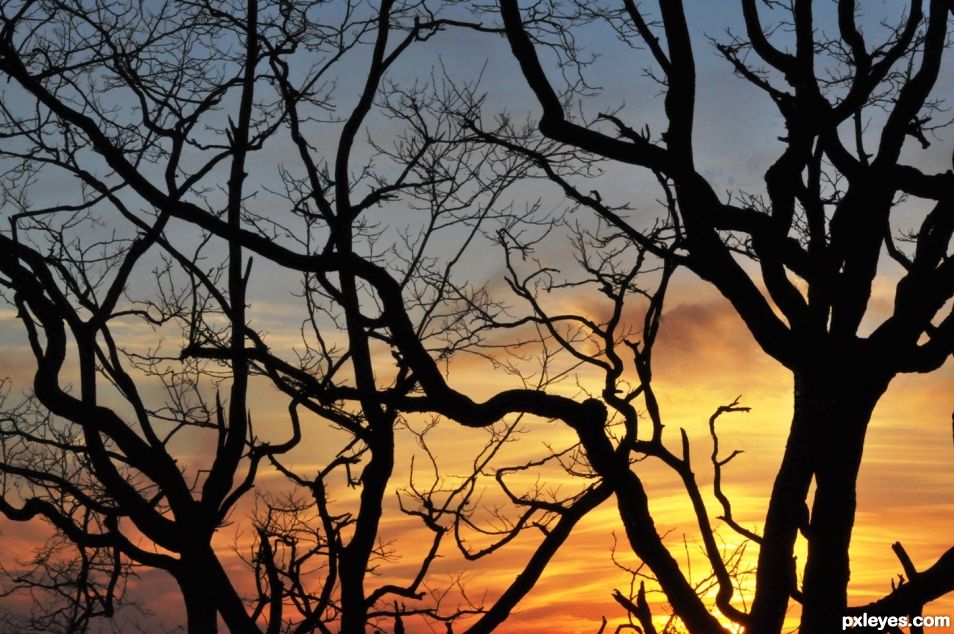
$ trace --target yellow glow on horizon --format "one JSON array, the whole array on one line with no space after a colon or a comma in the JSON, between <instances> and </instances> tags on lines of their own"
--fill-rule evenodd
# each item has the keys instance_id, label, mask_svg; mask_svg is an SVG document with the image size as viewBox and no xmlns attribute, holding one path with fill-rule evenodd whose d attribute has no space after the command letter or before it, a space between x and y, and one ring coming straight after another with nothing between
<instances>
[{"instance_id":1,"label":"yellow glow on horizon","mask_svg":"<svg viewBox=\"0 0 954 634\"><path fill-rule=\"evenodd\" d=\"M667 447L678 450L680 428L685 428L691 444L694 471L713 519L722 512L712 494L708 420L714 409L739 395L752 412L724 415L718 422L722 457L736 448L744 452L723 469L723 487L732 500L735 519L748 528L759 531L791 417L791 388L788 373L760 351L728 305L696 287L693 293L677 288L665 318L655 357L654 387L662 409ZM862 604L886 594L901 568L890 548L894 541L902 541L918 568L930 566L950 545L950 528L954 510L954 475L951 470L950 398L954 369L950 363L934 375L898 377L876 410L869 431L859 488L859 504L851 553L853 574L848 593L853 604ZM614 540L617 560L635 568L638 564L628 545L612 499L583 519L525 600L498 631L507 634L574 634L597 631L602 617L608 618L607 632L627 620L622 608L611 598L614 588L627 593L631 578L611 561ZM385 583L406 583L417 572L417 563L433 535L416 521L398 513L395 492L408 485L410 458L416 456L416 480L425 483L431 475L423 453L411 434L398 430L397 462L380 535L393 554L368 581L369 589ZM655 525L678 561L691 565L693 582L710 574L690 507L678 478L657 462L648 459L633 466L648 490ZM493 557L470 564L456 553L450 536L431 569L434 588L451 587L460 577L469 595L488 606L525 565L541 535L532 530ZM449 483L467 475L488 431L464 428L444 420L427 437ZM504 448L495 464L520 463L575 444L575 434L564 425L525 417L517 441ZM252 508L251 497L233 513L234 525L221 528L215 544L227 570L240 588L250 592L248 569L236 553L250 553L252 532L239 529ZM465 354L451 362L449 383L478 400L510 385L483 359ZM287 458L302 475L316 472L331 456L339 435L318 419L307 418L304 444ZM257 430L281 438L288 433L286 405L268 385L257 383L251 407ZM515 490L527 490L538 484L561 496L580 489L581 483L556 469L507 476ZM152 573L131 585L131 593L148 593L150 604L176 612L176 588ZM337 480L330 491L335 512L354 512L359 492ZM4 525L6 548L27 549L30 537L17 525ZM647 583L655 621L661 627L669 618L659 592ZM740 578L734 602L739 607L751 605L753 576ZM28 376L28 351L8 354L5 368ZM258 488L262 491L287 488L281 476L264 470ZM724 525L717 532L726 552L732 552L741 540ZM925 614L954 614L954 599L948 598L926 607ZM754 567L758 549L750 544L739 564L740 571ZM583 376L579 385L593 393L600 393L599 377ZM569 381L554 390L579 398L581 387ZM502 499L490 488L480 500L489 505ZM792 606L785 626L797 628L798 610ZM488 538L468 535L472 547L484 546ZM805 541L799 538L798 562L805 562ZM410 415L407 423L418 428L424 419ZM418 624L408 623L408 633L426 632ZM714 590L705 598L714 603ZM201 444L191 452L198 458Z\"/></svg>"}]
</instances>

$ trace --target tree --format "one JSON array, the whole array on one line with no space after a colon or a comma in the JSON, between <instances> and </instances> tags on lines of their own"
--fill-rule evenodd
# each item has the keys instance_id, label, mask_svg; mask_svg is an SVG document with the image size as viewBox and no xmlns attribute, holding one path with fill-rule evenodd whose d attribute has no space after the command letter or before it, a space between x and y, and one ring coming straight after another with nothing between
<instances>
[{"instance_id":1,"label":"tree","mask_svg":"<svg viewBox=\"0 0 954 634\"><path fill-rule=\"evenodd\" d=\"M35 367L32 393L5 403L2 513L14 521L44 517L75 558L24 581L30 590L70 588L64 602L26 625L77 630L113 609L131 565L165 569L179 582L191 632L215 631L219 617L232 632L403 630L416 618L482 633L500 626L534 585L581 517L612 496L630 549L641 561L630 593L614 595L635 628L656 629L641 574L661 589L672 614L666 629L722 633L728 620L756 633L779 631L791 594L803 602L803 632L831 632L844 614L856 476L871 410L895 373L934 369L950 354L952 318L940 312L951 295L949 174L927 175L897 160L906 136L923 134L945 42L949 5L935 0L922 27L921 5L872 52L855 24L854 5L840 2L839 38L815 35L810 1L792 6L794 54L770 43L753 1L742 3L748 34L719 46L728 61L775 100L790 131L783 157L769 170L765 201L754 194L722 202L696 168L693 152L694 52L681 2L661 2L658 26L634 7L500 3L502 25L477 22L454 3L179 2L27 1L2 6L0 70L7 82L0 139L4 201L12 227L0 235L0 282L23 327ZM737 598L745 545L724 549L693 470L688 436L664 437L663 415L652 385L652 356L670 280L681 265L714 284L736 308L763 348L795 373L796 405L791 434L761 536L737 524L719 482L732 453L719 454L717 416L741 409L737 401L718 409L710 422L715 492L726 525L760 547L755 602L745 611ZM659 141L610 114L582 124L566 115L573 97L589 95L586 59L576 45L575 28L605 22L629 43L646 45L665 89L666 131ZM506 37L543 111L538 133L505 116L488 119L478 85L445 69L420 77L413 53L451 30ZM514 581L487 604L428 583L432 566L451 540L464 559L483 558L532 535L535 548ZM425 551L403 582L375 584L373 573L390 562L382 524L404 434L434 471L426 480L417 462L399 504L430 533ZM709 573L694 580L656 528L644 482L649 461L669 469L685 490ZM634 226L590 184L606 160L639 167L657 179L664 196L660 218ZM268 469L289 483L259 497L246 556L252 582L243 586L224 565L219 534ZM912 613L952 587L950 552L911 580L865 610L870 614ZM866 338L858 335L882 248L907 265L894 314ZM486 431L465 474L451 479L429 434L446 423ZM937 201L907 257L886 232L898 193ZM294 289L301 337L291 346L267 332L255 298ZM573 442L509 462L506 446L535 425L572 429ZM486 358L500 380L484 401L449 371L463 354ZM524 183L541 176L554 182L576 210L565 217L519 197ZM490 248L501 254L503 284L477 282L468 259ZM538 50L554 53L572 90L559 96L545 75ZM885 110L877 154L868 156L862 111ZM798 589L791 548L801 528L811 546L803 586ZM520 483L519 475L572 475L572 491ZM280 422L261 422L265 384L282 395ZM560 299L572 288L593 294L590 310L567 312ZM550 262L544 246L568 238L575 258ZM830 51L838 75L814 70L816 50ZM849 123L859 127L854 150L844 149L837 133ZM481 490L497 488L502 506L481 508ZM318 469L295 464L302 451L320 456ZM804 506L813 478L817 487L808 524ZM348 488L358 490L351 507L335 498ZM132 336L145 324L154 329L144 344ZM749 68L750 48L769 68ZM760 281L739 262L757 261ZM209 452L189 456L204 439Z\"/></svg>"},{"instance_id":2,"label":"tree","mask_svg":"<svg viewBox=\"0 0 954 634\"><path fill-rule=\"evenodd\" d=\"M1 512L11 521L44 522L55 532L33 557L34 574L14 571L9 593L32 592L37 610L10 623L19 630L85 631L96 617L113 617L129 576L146 567L168 572L179 586L189 632L216 632L219 620L232 632L400 630L414 616L451 624L463 616L478 615L469 631L491 631L532 587L578 520L610 496L610 485L583 467L582 485L569 494L508 485L508 475L560 464L571 472L580 461L570 447L518 465L491 465L500 448L517 436L521 412L574 420L605 413L600 405L547 394L547 361L534 381L481 407L444 385L437 361L480 345L482 329L513 327L483 288L452 276L469 247L523 225L498 199L524 173L526 159L486 161L467 122L480 101L467 82L388 83L384 76L413 47L448 27L482 29L476 24L438 17L426 3L338 4L251 1L244 4L93 2L24 2L3 4L0 70L8 81L2 109L3 200L9 228L0 234L0 284L26 336L33 366L32 391L4 394ZM379 530L397 455L395 436L407 427L436 469L433 484L410 480L401 507L433 534L431 543L408 582L373 584L371 572L391 556ZM425 582L448 535L467 560L487 557L532 530L539 544L523 572L488 606ZM469 472L452 484L407 414L455 414L466 424L489 429ZM300 273L297 295L303 333L298 348L277 345L255 324L255 281ZM264 469L274 469L290 483L260 497L249 554L250 582L235 578L216 535L239 514ZM606 287L619 311L644 263L640 255L621 277L614 259L603 255L590 280ZM287 398L287 416L278 424L252 425L263 403L250 396L267 381ZM316 472L304 474L289 456L317 435L324 446L339 443ZM482 522L478 501L484 479L499 487L510 504ZM381 205L416 217L404 235L379 230ZM356 67L363 68L353 108L338 112L336 81L347 81ZM287 137L292 154L274 173L249 167ZM539 310L526 280L513 271L515 292ZM338 505L335 490L359 489L354 506ZM596 335L616 345L615 329L586 324ZM360 143L373 124L393 127ZM648 322L659 320L661 291ZM555 337L560 346L572 352L574 341Z\"/></svg>"},{"instance_id":3,"label":"tree","mask_svg":"<svg viewBox=\"0 0 954 634\"><path fill-rule=\"evenodd\" d=\"M719 197L717 184L703 177L693 146L697 50L682 2L660 2L653 18L636 4L536 3L523 10L512 0L500 0L499 8L509 45L541 109L538 131L559 144L559 161L511 143L515 152L534 157L541 171L570 197L640 244L645 235L589 190L593 187L562 168L570 151L654 173L671 193L678 212L679 233L673 243L676 260L715 286L736 310L763 349L793 372L795 409L785 455L776 478L760 543L757 585L751 611L743 620L749 632L779 632L791 596L802 602L802 632L831 632L847 610L848 551L854 519L857 477L872 409L898 373L935 371L954 350L954 317L946 307L954 292L954 270L949 249L954 225L953 172L931 173L912 164L902 151L910 138L926 146L934 115L940 113L936 86L947 50L950 2L909 3L905 20L882 30L883 38L875 43L860 25L855 1L838 1L834 36L816 17L817 2L740 3L745 32L714 43L738 74L771 98L787 130L782 152L765 173L765 192ZM644 47L651 57L651 76L664 94L665 128L658 137L611 114L580 121L569 114L575 98L586 99L586 60L573 33L598 20L633 47ZM954 585L949 550L924 574L867 608L868 613L913 613ZM862 328L881 261L888 255L902 267L892 313L868 332ZM802 585L797 588L793 548L812 482L815 486L806 533L809 547ZM555 51L571 81L563 94L551 82L542 50ZM895 235L901 209L918 205L921 224L901 245ZM709 626L694 623L674 605L691 631L709 631ZM743 264L756 263L757 275Z\"/></svg>"},{"instance_id":4,"label":"tree","mask_svg":"<svg viewBox=\"0 0 954 634\"><path fill-rule=\"evenodd\" d=\"M357 248L373 255L381 242L368 210L396 200L416 208L426 230L384 251L384 260L404 272L402 286L419 311L418 337L439 340L448 354L459 344L454 314L434 313L443 301L442 263L428 255L433 239L449 226L479 225L495 195L517 172L484 175L448 108L466 107L471 94L384 83L384 74L412 45L426 40L444 26L426 3L318 3L94 2L18 2L2 4L0 70L8 83L2 106L3 201L9 229L0 234L0 283L26 334L35 368L31 389L20 399L4 390L1 512L12 521L45 520L56 532L35 557L36 575L19 574L9 591L50 592L18 629L84 631L95 616L112 616L133 566L166 570L179 585L190 633L216 631L219 618L232 632L329 631L330 623L355 632L417 614L449 622L483 606L428 604L422 586L447 529L436 522L459 511L453 494L428 516L414 510L435 533L435 542L408 583L369 587L369 570L389 557L379 533L383 499L391 479L401 414L378 399L377 374L399 395L413 389L406 367L374 369L371 357L383 334L363 308L370 297L349 267L308 269L301 281L302 349L277 352L253 325L250 284L284 272L268 263L254 267L247 250L292 243L308 259L348 261ZM314 523L297 495L273 491L257 521L250 582L241 583L227 570L218 533L242 507L265 466L273 467L314 496ZM344 440L319 473L302 475L280 458L299 447L317 418L328 439ZM287 418L279 429L254 427L252 409L263 405L248 396L267 380L288 396ZM298 165L255 173L250 165L282 136L289 139ZM335 85L363 62L364 79L351 111L337 112ZM372 109L396 131L360 149L374 159L362 166L354 156ZM331 487L361 489L355 510L335 509ZM419 601L408 612L394 598ZM326 578L303 577L323 566ZM503 440L490 436L487 452Z\"/></svg>"}]
</instances>

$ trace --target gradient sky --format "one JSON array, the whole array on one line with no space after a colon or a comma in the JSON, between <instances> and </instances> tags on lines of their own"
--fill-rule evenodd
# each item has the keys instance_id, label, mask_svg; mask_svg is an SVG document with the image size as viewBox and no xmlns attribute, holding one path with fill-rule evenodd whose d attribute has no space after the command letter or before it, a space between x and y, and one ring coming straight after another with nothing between
<instances>
[{"instance_id":1,"label":"gradient sky","mask_svg":"<svg viewBox=\"0 0 954 634\"><path fill-rule=\"evenodd\" d=\"M669 448L678 446L678 428L685 428L692 443L695 470L713 514L718 513L710 485L708 419L714 409L738 397L752 412L727 415L718 421L723 455L736 448L744 452L725 469L724 482L739 522L758 531L792 415L791 379L787 371L760 351L730 306L703 282L683 272L670 293L655 356L655 388L662 404ZM898 377L873 414L859 486L859 504L852 548L851 603L863 603L887 593L900 568L889 546L901 540L917 566L926 567L950 546L954 515L954 448L951 423L954 365L950 362L932 375ZM715 55L705 36L721 38L727 28L740 29L735 5L697 0L687 2L698 54L700 76L696 138L700 169L718 189L758 191L762 175L781 147L777 139L784 132L770 102L731 74L727 64ZM596 632L604 615L613 630L625 617L611 597L613 589L628 590L629 576L614 565L611 555L616 535L618 562L635 567L611 502L585 518L530 595L500 631L517 634ZM487 93L487 115L504 110L519 114L536 111L503 42L469 32L436 37L407 58L392 76L403 81L440 61L448 72L471 77L485 68L482 87ZM581 39L587 45L606 47L592 74L593 84L607 89L587 105L590 109L618 107L635 125L659 123L661 105L654 85L639 76L640 62L620 46L607 44L604 31L593 26ZM680 560L690 559L697 580L706 574L687 499L675 479L660 466L641 462L636 468L646 483L658 528ZM420 466L425 457L406 431L399 436L398 464L381 534L395 555L368 585L408 579L429 534L397 511L396 491L407 484L411 455ZM434 589L460 582L474 600L490 599L518 573L536 541L528 535L486 561L466 565L449 547L434 567ZM289 295L297 280L276 280L270 267L259 263L252 280L251 320L276 351L296 346L301 315L297 300ZM444 421L428 436L444 474L464 475L487 435ZM181 619L175 585L162 573L147 571L130 583L130 597L151 609L155 619L169 625ZM0 308L0 375L10 376L21 389L29 382L31 359L13 310ZM485 359L462 355L449 363L450 384L478 399L511 384ZM545 454L547 445L557 449L574 444L573 433L555 423L527 420L520 425L526 431L500 458L515 461ZM630 202L636 210L653 209L658 193L644 176L611 167L600 182L605 200ZM218 548L240 587L250 587L238 553L247 553L252 536L241 518L252 509L252 496L218 535ZM257 383L250 406L257 428L280 438L287 429L285 405L273 389ZM327 429L313 420L302 446L292 455L296 469L306 475L328 458L333 447ZM36 542L37 528L0 521L0 560L8 566ZM463 260L474 279L500 289L499 257L476 249ZM871 323L891 308L895 271L886 266L873 295ZM930 169L948 168L950 142L939 143L908 158ZM272 144L256 159L263 167L292 159L288 145ZM897 16L896 2L872 2L867 24L874 29L879 17ZM565 306L599 314L591 296L566 294L559 299ZM131 328L120 333L131 346L149 347L159 335ZM183 440L180 456L184 464L201 462L204 445ZM565 243L554 242L541 249L541 258L559 262L570 258ZM280 476L263 472L259 492L283 490ZM555 472L548 474L546 484L569 492L576 483ZM333 493L340 509L354 503L356 492L343 487ZM929 606L924 613L954 615L954 598ZM51 200L69 196L71 184L64 183L45 192ZM598 377L579 373L579 385L599 392ZM952 94L952 72L945 73L938 89L941 96ZM739 540L723 526L718 534L731 549ZM277 182L275 172L262 168L260 185ZM752 566L757 551L750 546L740 567ZM344 93L358 74L345 73L339 90ZM571 380L558 388L576 396L580 391ZM483 501L491 505L500 495L489 487ZM372 119L376 134L388 134L387 126ZM538 184L531 184L521 195L531 199ZM410 632L430 631L412 623ZM416 222L400 219L392 227ZM820 24L831 16L822 10Z\"/></svg>"}]
</instances>

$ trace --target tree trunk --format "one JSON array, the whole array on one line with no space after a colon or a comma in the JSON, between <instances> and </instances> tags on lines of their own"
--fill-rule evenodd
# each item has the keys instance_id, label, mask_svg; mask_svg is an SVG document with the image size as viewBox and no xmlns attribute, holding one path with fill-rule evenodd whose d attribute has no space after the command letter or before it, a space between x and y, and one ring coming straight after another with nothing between
<instances>
[{"instance_id":1,"label":"tree trunk","mask_svg":"<svg viewBox=\"0 0 954 634\"><path fill-rule=\"evenodd\" d=\"M682 620L688 631L694 634L727 634L726 630L701 599L694 588L684 575L678 563L666 547L655 526L649 507L649 501L641 480L631 469L627 454L617 454L604 430L605 413L600 421L588 421L584 424L574 426L589 461L595 471L611 484L616 494L618 510L630 544L636 556L651 569L671 606L674 614Z\"/></svg>"},{"instance_id":2,"label":"tree trunk","mask_svg":"<svg viewBox=\"0 0 954 634\"><path fill-rule=\"evenodd\" d=\"M368 445L371 450L371 457L361 476L362 487L359 510L354 533L349 544L343 549L340 560L339 577L341 585L340 607L341 611L340 634L363 634L366 630L367 613L369 608L364 583L370 560L374 552L383 505L383 500L394 465L393 417L382 420L378 416L377 428Z\"/></svg>"},{"instance_id":3,"label":"tree trunk","mask_svg":"<svg viewBox=\"0 0 954 634\"><path fill-rule=\"evenodd\" d=\"M786 449L771 495L760 551L756 591L747 631L756 634L774 634L781 631L796 577L793 551L799 528L808 528L809 550L802 590L803 598L802 634L828 633L838 629L846 606L849 571L848 552L856 505L856 487L867 426L874 406L887 386L888 380L874 380L871 373L849 368L838 362L844 355L818 355L819 363L811 369L795 372L794 415ZM817 484L809 523L806 500L813 476Z\"/></svg>"},{"instance_id":4,"label":"tree trunk","mask_svg":"<svg viewBox=\"0 0 954 634\"><path fill-rule=\"evenodd\" d=\"M234 588L212 549L206 546L193 548L182 554L179 563L173 573L180 587L186 608L188 634L208 634L218 632L218 618L220 615L226 630L232 634L261 634L261 630L250 617L239 595Z\"/></svg>"},{"instance_id":5,"label":"tree trunk","mask_svg":"<svg viewBox=\"0 0 954 634\"><path fill-rule=\"evenodd\" d=\"M187 634L217 634L218 630L217 615L217 609L211 593L211 584L203 581L204 576L186 573L178 575L177 580L180 587L186 608Z\"/></svg>"},{"instance_id":6,"label":"tree trunk","mask_svg":"<svg viewBox=\"0 0 954 634\"><path fill-rule=\"evenodd\" d=\"M803 606L800 633L805 634L823 634L838 630L847 607L847 587L850 575L849 548L855 516L857 479L864 448L865 434L875 405L887 386L887 381L866 381L856 373L828 383L829 394L823 396L827 402L828 413L818 420L820 441L815 448L814 465L816 488L808 531L809 545L803 584Z\"/></svg>"},{"instance_id":7,"label":"tree trunk","mask_svg":"<svg viewBox=\"0 0 954 634\"><path fill-rule=\"evenodd\" d=\"M805 503L812 476L812 467L808 457L817 440L813 436L814 429L810 422L815 418L810 399L802 398L801 381L796 377L793 420L783 459L775 479L768 507L759 555L756 589L747 630L753 634L775 634L781 632L795 577L794 547L799 526L803 522Z\"/></svg>"}]
</instances>

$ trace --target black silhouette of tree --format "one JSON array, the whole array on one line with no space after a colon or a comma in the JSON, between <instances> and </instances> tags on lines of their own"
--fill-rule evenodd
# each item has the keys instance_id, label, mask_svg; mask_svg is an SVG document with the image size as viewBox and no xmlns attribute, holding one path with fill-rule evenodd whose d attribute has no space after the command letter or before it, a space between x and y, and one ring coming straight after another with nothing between
<instances>
[{"instance_id":1,"label":"black silhouette of tree","mask_svg":"<svg viewBox=\"0 0 954 634\"><path fill-rule=\"evenodd\" d=\"M420 2L139 2L25 0L0 4L0 72L6 81L0 135L6 228L0 235L0 285L26 336L36 369L32 389L20 399L4 392L0 512L13 521L44 520L56 533L9 589L55 598L16 623L21 629L83 631L95 617L112 615L136 566L166 570L181 587L190 632L233 632L404 630L409 619L485 633L504 623L585 514L614 497L628 545L641 562L629 592L613 594L634 629L657 632L643 579L661 590L671 611L667 631L723 632L727 620L756 633L780 631L791 596L802 602L803 632L831 632L845 613L913 614L954 585L954 550L920 573L897 545L908 581L874 604L848 609L846 593L856 479L871 411L896 373L935 370L951 352L954 318L943 312L952 294L950 173L926 174L898 158L908 135L925 144L939 106L932 95L945 49L950 2L912 3L907 19L874 49L865 40L852 2L839 2L838 36L826 37L813 22L811 1L769 5L781 27L763 28L755 1L742 2L747 34L717 44L737 72L770 95L789 130L783 155L766 173L766 192L722 200L694 165L694 52L681 2L660 2L658 24L629 1L621 6L500 2L501 25L473 20L463 5ZM716 286L735 307L761 346L795 374L795 416L761 536L736 523L721 487L722 469L737 453L720 454L716 418L741 409L737 401L718 409L710 421L715 494L724 522L760 548L754 601L747 610L738 598L744 547L724 549L693 471L686 432L672 451L652 383L652 357L669 280L680 265ZM592 94L574 29L605 23L629 44L646 47L665 95L666 130L658 140L610 113L584 122L567 115L575 98ZM414 82L415 53L452 31L505 35L543 111L538 133L505 117L486 121L476 83L444 69ZM650 457L682 482L710 572L693 580L655 527L639 465ZM381 536L402 434L418 444L418 460L397 499L431 536L407 583L374 583L374 573L394 556ZM467 589L431 583L431 567L448 545L472 561L532 535L537 546L512 583L491 601L469 600ZM661 217L635 227L591 185L605 160L639 168L656 178L663 192ZM266 469L288 484L259 496L246 555L252 582L246 591L226 569L214 535L233 520ZM864 338L859 333L883 252L905 268L893 314ZM441 421L486 431L466 472L452 478L429 434ZM258 323L255 295L295 290L301 341L285 346ZM567 426L576 441L516 463L505 459L507 445L535 424ZM541 177L555 183L574 209L596 212L593 223L505 200ZM467 394L447 371L465 353L493 363L502 387L482 402ZM934 202L907 247L895 243L890 220L902 197ZM475 255L499 253L503 285L482 284L468 267ZM558 95L539 60L541 49L556 57L570 90ZM308 436L331 457L309 472L296 463ZM279 425L253 423L253 410L278 398L287 414ZM809 555L801 588L792 554L798 529L808 535ZM573 491L519 483L556 472L575 478ZM570 240L574 258L550 262L544 247L559 236ZM595 300L588 311L565 311L561 297L585 289ZM598 393L574 382L585 372L599 377ZM486 509L480 495L492 487L504 504ZM350 508L335 499L347 488L358 492ZM807 522L805 505L812 480L816 490ZM880 135L864 126L874 110ZM758 280L743 264L757 262Z\"/></svg>"},{"instance_id":2,"label":"black silhouette of tree","mask_svg":"<svg viewBox=\"0 0 954 634\"><path fill-rule=\"evenodd\" d=\"M557 145L552 156L539 152L520 135L486 135L488 140L536 161L539 171L569 197L638 244L647 244L645 233L593 190L593 181L573 172L571 154L590 163L599 159L657 176L677 211L672 257L718 289L737 311L761 347L794 374L795 414L760 536L757 584L750 612L735 619L752 632L779 632L791 598L802 603L801 632L833 632L845 613L910 614L954 587L954 549L923 573L906 564L909 581L872 605L849 609L846 591L849 575L848 551L854 520L857 478L872 410L896 374L937 370L954 351L954 320L949 303L954 291L954 261L949 250L954 224L954 173L924 171L912 158L945 123L936 87L947 55L952 4L943 0L905 3L903 21L867 31L859 23L860 2L836 2L837 23L822 24L819 4L808 0L783 3L743 0L738 10L745 29L710 42L738 75L769 97L787 130L779 157L765 171L765 192L719 195L720 184L706 177L694 145L698 45L682 1L660 2L652 9L633 3L538 2L522 7L513 0L497 2L509 46L541 110L537 130ZM597 23L649 57L645 88L661 91L665 117L659 133L610 113L584 119L587 99L599 92L585 80L594 60L578 44ZM892 313L871 328L864 326L874 283L887 257L901 267ZM673 608L691 632L718 630L691 592L664 586ZM808 556L799 586L793 548L800 528L808 539ZM898 239L901 214L919 214L916 229ZM807 526L805 505L812 482L815 486ZM554 82L555 76L567 81L563 91ZM646 563L663 579L652 560Z\"/></svg>"},{"instance_id":3,"label":"black silhouette of tree","mask_svg":"<svg viewBox=\"0 0 954 634\"><path fill-rule=\"evenodd\" d=\"M583 363L604 371L608 384L621 383L620 346L633 347L643 384L616 400L625 439L635 439L636 397L650 398L649 357L671 268L603 230L594 233L506 205L501 194L523 176L529 161L489 150L470 124L481 102L470 83L432 76L418 85L385 79L408 51L447 28L484 30L479 24L439 16L426 3L317 3L91 2L22 2L2 5L0 69L7 82L2 111L3 204L9 228L0 233L0 283L29 344L34 370L32 388L21 395L3 385L0 510L10 521L45 522L54 533L13 571L5 595L30 595L32 610L4 614L8 626L23 631L84 631L99 617L114 617L130 574L150 567L168 572L180 587L189 632L216 632L220 620L232 632L403 630L409 617L447 624L469 616L468 632L487 632L500 625L535 584L576 523L613 493L608 480L631 459L634 448L593 426L583 445L549 449L535 460L502 464L497 454L522 433L523 415L565 420L578 429L607 418L603 404L547 393ZM574 239L583 275L572 285L593 285L610 300L608 322L549 315L542 301L550 268L519 272L513 257L533 252L525 228L544 233L563 227ZM399 498L400 509L432 534L431 541L408 582L375 584L372 573L394 558L379 530L396 461L396 434L409 433L434 471L430 478L415 470ZM466 588L429 581L430 568L448 542L467 560L482 559L531 532L538 546L518 576L493 601L469 600ZM439 365L464 350L488 359L520 386L479 405L446 386ZM250 583L234 578L215 535L240 515L265 469L281 474L289 484L259 496L251 523ZM418 414L486 428L468 472L454 479L444 470ZM277 345L256 323L255 283L295 292L302 328L296 347ZM478 244L501 247L510 291L530 312L517 319L486 288L455 273ZM549 470L581 477L575 491L512 484L515 475ZM653 439L634 449L660 456L683 476L699 504L688 461L664 450L657 412ZM253 423L266 384L288 407L280 425ZM649 301L642 343L620 319L627 297ZM295 461L315 440L331 457L316 471L306 472ZM499 350L524 350L540 364L536 371L496 358ZM649 517L644 495L625 519L634 531ZM488 336L531 328L519 343L489 343ZM360 64L363 73L353 93L338 88ZM505 502L486 510L480 501L490 486ZM264 158L281 147L292 151L271 170ZM354 506L338 504L339 491L358 490ZM642 290L644 275L659 277L657 291ZM721 585L732 574L717 557ZM706 531L707 553L717 548Z\"/></svg>"},{"instance_id":4,"label":"black silhouette of tree","mask_svg":"<svg viewBox=\"0 0 954 634\"><path fill-rule=\"evenodd\" d=\"M465 517L456 493L428 513L408 508L435 532L435 543L408 584L370 586L369 571L389 560L378 531L396 456L394 436L404 419L379 396L378 375L394 394L408 394L416 383L405 365L375 368L373 355L388 339L365 307L375 299L350 267L285 268L249 258L249 250L299 248L305 261L380 261L401 272L401 286L416 311L419 342L436 341L448 355L469 342L459 323L470 307L442 312L455 252L428 255L447 230L463 226L465 247L493 210L495 197L519 174L519 162L502 174L483 173L466 131L451 116L475 99L466 87L386 83L384 74L411 48L447 26L469 26L437 17L427 3L201 2L92 2L23 2L2 4L0 69L7 83L2 108L3 204L9 227L0 234L0 284L26 335L35 369L32 387L21 399L4 386L0 512L13 521L43 520L55 531L49 542L20 563L4 593L33 595L33 611L8 617L17 630L85 631L93 618L113 615L130 573L143 566L167 571L179 584L190 632L216 632L219 618L231 632L364 630L367 624L395 628L408 613L447 622L487 608L461 600L439 602L448 590L424 583L446 529L437 522L447 516ZM294 494L264 498L254 525L253 582L242 586L227 569L214 534L234 519L265 466L276 469L314 498L309 508ZM299 291L303 347L274 354L267 335L255 328L250 287L262 278L293 292L301 270ZM299 448L316 419L341 446L318 472L301 475L280 457ZM387 246L371 215L381 206L397 204L424 219L423 230ZM287 394L288 414L280 429L252 425L264 381ZM335 508L331 483L361 491L355 510ZM282 143L293 150L291 162L265 168L267 154ZM362 63L363 81L346 99L336 88ZM454 302L480 292L454 287ZM491 434L485 452L504 441ZM320 566L325 576L305 578Z\"/></svg>"}]
</instances>

